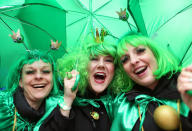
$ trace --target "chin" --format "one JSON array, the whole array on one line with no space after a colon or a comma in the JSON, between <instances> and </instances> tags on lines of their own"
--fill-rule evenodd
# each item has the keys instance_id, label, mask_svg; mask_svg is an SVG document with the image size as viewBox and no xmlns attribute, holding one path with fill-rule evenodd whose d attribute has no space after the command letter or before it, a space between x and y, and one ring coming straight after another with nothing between
<instances>
[{"instance_id":1,"label":"chin","mask_svg":"<svg viewBox=\"0 0 192 131\"><path fill-rule=\"evenodd\" d=\"M96 92L94 93L99 94L103 92L103 90L104 92L107 87L105 86L99 86L97 87L92 87L93 92Z\"/></svg>"},{"instance_id":2,"label":"chin","mask_svg":"<svg viewBox=\"0 0 192 131\"><path fill-rule=\"evenodd\" d=\"M36 95L35 98L39 100L43 100L44 99L49 95L45 94L38 94L40 95Z\"/></svg>"}]
</instances>

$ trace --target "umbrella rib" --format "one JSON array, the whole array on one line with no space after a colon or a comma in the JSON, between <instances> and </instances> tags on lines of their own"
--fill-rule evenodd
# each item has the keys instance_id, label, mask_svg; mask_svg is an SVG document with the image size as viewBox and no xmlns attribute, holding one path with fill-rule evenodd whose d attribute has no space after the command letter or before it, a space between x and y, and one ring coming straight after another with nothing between
<instances>
[{"instance_id":1,"label":"umbrella rib","mask_svg":"<svg viewBox=\"0 0 192 131\"><path fill-rule=\"evenodd\" d=\"M102 17L116 19L114 20L119 20L122 21L118 18L114 18L114 17L102 15L94 14L96 16ZM135 26L127 21L128 24L130 28L131 29L130 25L135 28L137 28Z\"/></svg>"},{"instance_id":2,"label":"umbrella rib","mask_svg":"<svg viewBox=\"0 0 192 131\"><path fill-rule=\"evenodd\" d=\"M187 53L192 45L192 40L188 47L186 51L185 52L185 53L182 58L179 64L180 65L181 65Z\"/></svg>"},{"instance_id":3,"label":"umbrella rib","mask_svg":"<svg viewBox=\"0 0 192 131\"><path fill-rule=\"evenodd\" d=\"M115 36L108 30L107 30L110 36L112 36L114 38L119 39L119 38ZM97 21L106 29L108 29L94 16L93 16L96 20Z\"/></svg>"},{"instance_id":4,"label":"umbrella rib","mask_svg":"<svg viewBox=\"0 0 192 131\"><path fill-rule=\"evenodd\" d=\"M4 11L1 11L0 14L3 13L16 10L23 8L25 8L29 6L29 5L24 6L22 5L17 8L12 9L8 9Z\"/></svg>"},{"instance_id":5,"label":"umbrella rib","mask_svg":"<svg viewBox=\"0 0 192 131\"><path fill-rule=\"evenodd\" d=\"M83 30L82 30L77 40L78 42L82 34ZM86 27L87 23L86 23L83 28L84 29Z\"/></svg>"},{"instance_id":6,"label":"umbrella rib","mask_svg":"<svg viewBox=\"0 0 192 131\"><path fill-rule=\"evenodd\" d=\"M13 31L11 27L0 17L0 18L7 27L12 31ZM25 43L23 41L23 44L26 50L29 50Z\"/></svg>"},{"instance_id":7,"label":"umbrella rib","mask_svg":"<svg viewBox=\"0 0 192 131\"><path fill-rule=\"evenodd\" d=\"M112 1L111 0L109 1L97 9L92 13L94 13L101 9L102 8L103 8L108 4Z\"/></svg>"},{"instance_id":8,"label":"umbrella rib","mask_svg":"<svg viewBox=\"0 0 192 131\"><path fill-rule=\"evenodd\" d=\"M12 31L14 30L3 20L0 16L1 21Z\"/></svg>"},{"instance_id":9,"label":"umbrella rib","mask_svg":"<svg viewBox=\"0 0 192 131\"><path fill-rule=\"evenodd\" d=\"M84 17L75 21L72 23L68 25L65 26L68 27L84 19L88 17L87 16L85 17Z\"/></svg>"},{"instance_id":10,"label":"umbrella rib","mask_svg":"<svg viewBox=\"0 0 192 131\"><path fill-rule=\"evenodd\" d=\"M102 17L115 19L119 20L119 18L117 18L109 16L101 15L95 14L93 15Z\"/></svg>"},{"instance_id":11,"label":"umbrella rib","mask_svg":"<svg viewBox=\"0 0 192 131\"><path fill-rule=\"evenodd\" d=\"M51 5L39 3L29 3L27 4L20 5L22 6L20 7L8 10L2 11L2 13L5 12L16 10L20 9L21 8L25 8L31 5L39 5L46 6L58 9L65 12L67 11L65 10Z\"/></svg>"},{"instance_id":12,"label":"umbrella rib","mask_svg":"<svg viewBox=\"0 0 192 131\"><path fill-rule=\"evenodd\" d=\"M154 32L156 32L162 27L166 24L172 19L178 15L179 14L185 11L185 9L190 8L188 7L192 6L192 4L191 4L187 6L178 12L169 19L163 24Z\"/></svg>"},{"instance_id":13,"label":"umbrella rib","mask_svg":"<svg viewBox=\"0 0 192 131\"><path fill-rule=\"evenodd\" d=\"M94 18L104 27L105 27L97 18L93 15Z\"/></svg>"},{"instance_id":14,"label":"umbrella rib","mask_svg":"<svg viewBox=\"0 0 192 131\"><path fill-rule=\"evenodd\" d=\"M66 10L66 13L70 12L82 14L87 14L85 13L84 13L76 11L70 10Z\"/></svg>"},{"instance_id":15,"label":"umbrella rib","mask_svg":"<svg viewBox=\"0 0 192 131\"><path fill-rule=\"evenodd\" d=\"M52 35L42 28L38 26L33 24L20 19L6 14L2 13L4 15L11 18L15 19L20 20L19 23L21 23L35 27L42 31L48 35L53 39L56 40L56 38L52 36Z\"/></svg>"},{"instance_id":16,"label":"umbrella rib","mask_svg":"<svg viewBox=\"0 0 192 131\"><path fill-rule=\"evenodd\" d=\"M64 9L62 9L58 7L46 4L40 3L29 3L27 4L23 4L23 6L28 5L39 5L46 6L58 9L65 12L67 11Z\"/></svg>"},{"instance_id":17,"label":"umbrella rib","mask_svg":"<svg viewBox=\"0 0 192 131\"><path fill-rule=\"evenodd\" d=\"M97 9L93 12L95 16L99 16L109 18L115 19L119 20L119 18L116 18L108 16L100 15L96 14L97 11L104 7L111 2L111 0L109 1ZM134 27L136 27L127 21L128 25L132 32L132 28L130 27L133 26ZM130 25L131 25L131 26L130 26Z\"/></svg>"}]
</instances>

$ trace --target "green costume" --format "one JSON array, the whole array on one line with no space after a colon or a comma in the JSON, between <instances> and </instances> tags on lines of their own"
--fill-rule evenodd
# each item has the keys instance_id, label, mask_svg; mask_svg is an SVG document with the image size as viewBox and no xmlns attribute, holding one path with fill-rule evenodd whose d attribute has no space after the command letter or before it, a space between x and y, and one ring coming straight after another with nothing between
<instances>
[{"instance_id":1,"label":"green costume","mask_svg":"<svg viewBox=\"0 0 192 131\"><path fill-rule=\"evenodd\" d=\"M180 99L180 113L182 126L183 130L187 129L188 130L190 126L189 126L192 122L188 119L189 117L189 110L188 106L183 103L177 90L176 89L176 83L177 77L174 77L170 79L163 77L160 81L155 90L151 90L144 87L138 86L140 85L135 85L133 90L127 93L124 93L117 96L111 104L110 106L108 112L111 118L112 122L112 124L111 131L136 131L141 130L142 125L143 126L145 131L151 130L156 131L156 130L160 130L158 126L154 123L153 115L154 109L158 107L160 105L168 105L176 109L177 111L177 100ZM141 121L139 118L139 113L138 106L139 104L141 116L142 114Z\"/></svg>"},{"instance_id":2,"label":"green costume","mask_svg":"<svg viewBox=\"0 0 192 131\"><path fill-rule=\"evenodd\" d=\"M11 131L13 127L14 123L15 111L15 107L13 95L7 92L0 92L0 130L6 130ZM22 118L20 114L17 111L16 114L16 127L15 127L17 131L23 130L27 128L30 131L35 130L33 131L38 131L39 129L39 128L43 122L49 115L52 111L57 105L57 102L59 98L55 97L48 97L45 102L45 112L43 116L38 120L39 121L35 123L33 122L29 122L26 118Z\"/></svg>"},{"instance_id":3,"label":"green costume","mask_svg":"<svg viewBox=\"0 0 192 131\"><path fill-rule=\"evenodd\" d=\"M132 130L136 122L139 118L138 108L137 103L133 103L129 102L125 96L125 94L121 94L114 100L113 111L112 113L114 117L112 118L114 119L112 124L111 131L122 131L126 130L127 131ZM140 109L141 110L141 114L143 114L145 113L146 109L147 102L148 103L152 101L160 102L162 104L163 102L166 106L167 105L171 106L177 110L177 103L176 101L160 100L157 99L153 97L151 97L147 95L141 95L137 97L143 97L142 105ZM187 116L189 112L189 109L182 101L181 106L180 114L186 117L188 117ZM143 117L144 119L144 116L142 115Z\"/></svg>"}]
</instances>

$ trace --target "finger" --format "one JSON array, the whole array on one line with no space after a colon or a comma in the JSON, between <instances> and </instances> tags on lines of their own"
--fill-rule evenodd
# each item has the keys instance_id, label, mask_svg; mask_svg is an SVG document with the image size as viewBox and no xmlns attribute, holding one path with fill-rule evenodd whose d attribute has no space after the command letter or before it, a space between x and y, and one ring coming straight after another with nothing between
<instances>
[{"instance_id":1,"label":"finger","mask_svg":"<svg viewBox=\"0 0 192 131\"><path fill-rule=\"evenodd\" d=\"M179 77L183 77L192 78L192 72L191 72L184 70L180 73Z\"/></svg>"},{"instance_id":2,"label":"finger","mask_svg":"<svg viewBox=\"0 0 192 131\"><path fill-rule=\"evenodd\" d=\"M192 72L192 65L190 65L186 67L183 69L186 71Z\"/></svg>"},{"instance_id":3,"label":"finger","mask_svg":"<svg viewBox=\"0 0 192 131\"><path fill-rule=\"evenodd\" d=\"M189 90L192 90L192 83L181 83L183 84L178 84L178 91L183 94L184 93Z\"/></svg>"},{"instance_id":4,"label":"finger","mask_svg":"<svg viewBox=\"0 0 192 131\"><path fill-rule=\"evenodd\" d=\"M74 74L78 75L80 73L78 71L74 69L74 70L71 71L72 74Z\"/></svg>"}]
</instances>

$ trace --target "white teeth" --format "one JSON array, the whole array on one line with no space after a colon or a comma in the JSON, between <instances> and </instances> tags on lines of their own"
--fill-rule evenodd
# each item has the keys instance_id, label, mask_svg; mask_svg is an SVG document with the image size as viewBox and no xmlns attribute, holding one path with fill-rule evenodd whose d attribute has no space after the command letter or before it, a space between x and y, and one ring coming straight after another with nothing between
<instances>
[{"instance_id":1,"label":"white teeth","mask_svg":"<svg viewBox=\"0 0 192 131\"><path fill-rule=\"evenodd\" d=\"M147 67L142 67L138 69L134 72L137 73L138 73L146 68Z\"/></svg>"},{"instance_id":2,"label":"white teeth","mask_svg":"<svg viewBox=\"0 0 192 131\"><path fill-rule=\"evenodd\" d=\"M38 87L42 87L46 85L42 84L38 84L40 85L33 85L34 88Z\"/></svg>"},{"instance_id":3,"label":"white teeth","mask_svg":"<svg viewBox=\"0 0 192 131\"><path fill-rule=\"evenodd\" d=\"M103 73L96 73L96 75L100 75L105 76L105 74Z\"/></svg>"}]
</instances>

